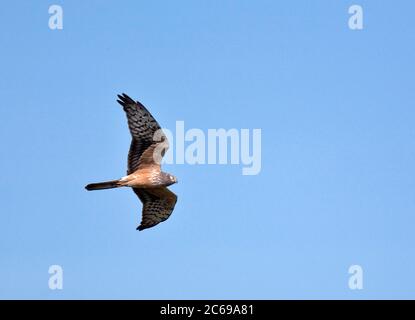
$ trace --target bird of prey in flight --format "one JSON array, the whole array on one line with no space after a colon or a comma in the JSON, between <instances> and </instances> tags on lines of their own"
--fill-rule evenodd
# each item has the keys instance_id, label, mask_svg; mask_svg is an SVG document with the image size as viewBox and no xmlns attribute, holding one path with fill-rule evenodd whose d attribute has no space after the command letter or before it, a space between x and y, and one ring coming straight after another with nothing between
<instances>
[{"instance_id":1,"label":"bird of prey in flight","mask_svg":"<svg viewBox=\"0 0 415 320\"><path fill-rule=\"evenodd\" d=\"M118 95L117 102L122 105L127 117L128 124L132 139L128 155L128 166L127 175L117 180L88 184L85 188L88 190L97 190L124 187L131 187L143 204L141 224L136 228L139 230L150 228L168 219L172 212L177 201L177 196L166 187L177 182L177 178L172 175L161 171L161 160L168 148L168 143L167 138L164 134L159 125L148 110L139 102L132 99L126 94Z\"/></svg>"}]
</instances>

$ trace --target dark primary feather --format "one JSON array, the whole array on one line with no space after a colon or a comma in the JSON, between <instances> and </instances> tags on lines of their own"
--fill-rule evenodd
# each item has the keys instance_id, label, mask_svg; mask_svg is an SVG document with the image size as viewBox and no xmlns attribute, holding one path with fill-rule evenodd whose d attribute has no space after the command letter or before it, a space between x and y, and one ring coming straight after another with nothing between
<instances>
[{"instance_id":1,"label":"dark primary feather","mask_svg":"<svg viewBox=\"0 0 415 320\"><path fill-rule=\"evenodd\" d=\"M124 93L118 96L117 102L121 104L127 116L128 124L132 139L128 156L128 169L127 173L129 174L133 172L137 169L141 155L144 151L154 143L157 143L161 141L167 141L166 136L162 133L159 141L154 141L153 138L155 133L159 130L162 130L160 126L148 110L139 102L132 99Z\"/></svg>"},{"instance_id":2,"label":"dark primary feather","mask_svg":"<svg viewBox=\"0 0 415 320\"><path fill-rule=\"evenodd\" d=\"M168 219L174 209L175 205L177 201L177 196L166 187L162 187L158 188L145 189L137 188L133 188L133 190L139 198L143 204L142 215L142 220L140 224L137 229L141 231L145 229L150 228Z\"/></svg>"}]
</instances>

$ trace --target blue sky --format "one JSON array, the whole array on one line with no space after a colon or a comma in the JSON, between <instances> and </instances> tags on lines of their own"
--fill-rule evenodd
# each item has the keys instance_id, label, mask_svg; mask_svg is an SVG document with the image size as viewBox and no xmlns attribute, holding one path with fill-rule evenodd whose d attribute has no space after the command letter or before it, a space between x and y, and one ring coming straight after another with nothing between
<instances>
[{"instance_id":1,"label":"blue sky","mask_svg":"<svg viewBox=\"0 0 415 320\"><path fill-rule=\"evenodd\" d=\"M7 1L0 10L1 75L0 134L2 147L0 197L0 298L71 299L75 298L156 299L269 299L289 298L312 299L415 298L415 232L415 161L414 57L415 29L413 1L212 1L85 1ZM166 165L165 170L179 177L180 183L171 187L180 197L171 219L151 230L136 232L142 206L131 190L122 189L86 193L84 184L124 176L130 138L123 112L114 99L123 91L144 103L163 126L173 129L177 120L184 121L186 128L260 128L262 132L262 172L256 176L242 176L240 165ZM364 30L353 31L348 28L348 7L354 3L364 7ZM63 6L64 30L48 29L48 7L54 3ZM48 289L48 268L55 263L64 269L64 290ZM363 267L364 290L348 289L348 267L357 264Z\"/></svg>"}]
</instances>

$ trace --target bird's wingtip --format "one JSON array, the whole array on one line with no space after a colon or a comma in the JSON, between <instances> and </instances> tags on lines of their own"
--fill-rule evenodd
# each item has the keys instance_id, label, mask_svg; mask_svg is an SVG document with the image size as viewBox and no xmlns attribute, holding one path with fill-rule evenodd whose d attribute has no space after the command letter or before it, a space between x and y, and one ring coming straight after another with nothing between
<instances>
[{"instance_id":1,"label":"bird's wingtip","mask_svg":"<svg viewBox=\"0 0 415 320\"><path fill-rule=\"evenodd\" d=\"M123 94L117 94L118 100L117 98L117 102L124 106L128 104L135 104L136 102L129 96L125 93L121 93Z\"/></svg>"}]
</instances>

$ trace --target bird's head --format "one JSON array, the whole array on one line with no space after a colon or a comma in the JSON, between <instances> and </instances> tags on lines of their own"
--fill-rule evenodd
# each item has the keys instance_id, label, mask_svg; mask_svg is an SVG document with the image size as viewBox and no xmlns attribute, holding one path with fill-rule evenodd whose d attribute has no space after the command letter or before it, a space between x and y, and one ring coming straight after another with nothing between
<instances>
[{"instance_id":1,"label":"bird's head","mask_svg":"<svg viewBox=\"0 0 415 320\"><path fill-rule=\"evenodd\" d=\"M170 174L166 174L165 176L167 184L167 185L171 185L177 183L178 181L176 177Z\"/></svg>"}]
</instances>

